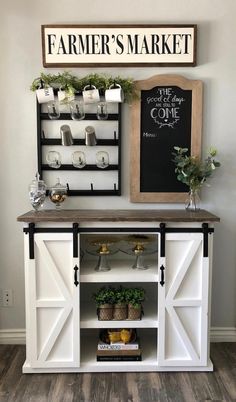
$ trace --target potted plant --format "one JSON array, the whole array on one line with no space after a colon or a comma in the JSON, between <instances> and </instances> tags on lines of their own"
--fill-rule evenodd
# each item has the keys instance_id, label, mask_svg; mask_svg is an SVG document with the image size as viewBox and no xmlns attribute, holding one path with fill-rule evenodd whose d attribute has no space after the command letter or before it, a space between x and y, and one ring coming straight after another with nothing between
<instances>
[{"instance_id":1,"label":"potted plant","mask_svg":"<svg viewBox=\"0 0 236 402\"><path fill-rule=\"evenodd\" d=\"M115 298L115 291L116 290L111 287L101 287L93 296L97 306L97 311L98 319L101 320L112 320L113 316L113 305Z\"/></svg>"},{"instance_id":2,"label":"potted plant","mask_svg":"<svg viewBox=\"0 0 236 402\"><path fill-rule=\"evenodd\" d=\"M128 320L140 320L142 316L143 311L142 310L142 303L145 299L145 290L142 288L127 288L125 294L126 292L126 301L128 304Z\"/></svg>"},{"instance_id":3,"label":"potted plant","mask_svg":"<svg viewBox=\"0 0 236 402\"><path fill-rule=\"evenodd\" d=\"M126 293L126 289L121 286L115 291L115 302L113 310L113 319L116 320L123 320L127 319L127 312Z\"/></svg>"},{"instance_id":4,"label":"potted plant","mask_svg":"<svg viewBox=\"0 0 236 402\"><path fill-rule=\"evenodd\" d=\"M217 154L217 150L214 148L210 149L206 159L203 162L199 157L195 156L188 155L188 149L175 146L174 148L175 152L171 153L174 157L173 161L176 166L175 171L177 174L177 179L189 187L189 197L186 203L186 209L191 211L195 211L199 210L199 199L198 192L202 186L220 164L215 158Z\"/></svg>"}]
</instances>

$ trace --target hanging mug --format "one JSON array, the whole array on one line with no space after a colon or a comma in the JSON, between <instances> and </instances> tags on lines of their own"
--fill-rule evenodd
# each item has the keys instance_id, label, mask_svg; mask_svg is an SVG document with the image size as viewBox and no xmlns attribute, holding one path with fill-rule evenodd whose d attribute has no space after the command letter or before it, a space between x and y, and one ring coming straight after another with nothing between
<instances>
[{"instance_id":1,"label":"hanging mug","mask_svg":"<svg viewBox=\"0 0 236 402\"><path fill-rule=\"evenodd\" d=\"M70 93L70 92L60 88L57 95L58 95L58 99L59 103L66 104L71 102L75 99L75 95L72 93Z\"/></svg>"},{"instance_id":2,"label":"hanging mug","mask_svg":"<svg viewBox=\"0 0 236 402\"><path fill-rule=\"evenodd\" d=\"M118 84L112 84L105 92L105 98L106 102L123 102L124 100L124 94L122 89L120 85Z\"/></svg>"},{"instance_id":3,"label":"hanging mug","mask_svg":"<svg viewBox=\"0 0 236 402\"><path fill-rule=\"evenodd\" d=\"M36 94L38 101L40 104L49 102L54 100L54 95L53 88L51 87L48 87L46 88L37 89L36 91Z\"/></svg>"},{"instance_id":4,"label":"hanging mug","mask_svg":"<svg viewBox=\"0 0 236 402\"><path fill-rule=\"evenodd\" d=\"M100 98L98 89L93 85L86 85L84 88L83 93L82 91L84 103L87 104L95 103L99 102Z\"/></svg>"}]
</instances>

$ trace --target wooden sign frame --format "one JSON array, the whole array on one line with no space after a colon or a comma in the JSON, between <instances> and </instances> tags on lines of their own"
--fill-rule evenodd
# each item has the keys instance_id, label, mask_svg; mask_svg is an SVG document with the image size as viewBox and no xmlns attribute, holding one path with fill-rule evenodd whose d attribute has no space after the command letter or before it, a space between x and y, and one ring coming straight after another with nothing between
<instances>
[{"instance_id":1,"label":"wooden sign frame","mask_svg":"<svg viewBox=\"0 0 236 402\"><path fill-rule=\"evenodd\" d=\"M173 66L183 66L192 67L196 65L197 33L197 25L193 24L181 24L159 25L150 24L112 25L53 25L41 25L42 45L42 52L43 66L48 68L63 67L114 67L118 66L122 67Z\"/></svg>"},{"instance_id":2,"label":"wooden sign frame","mask_svg":"<svg viewBox=\"0 0 236 402\"><path fill-rule=\"evenodd\" d=\"M195 155L200 157L201 153L202 118L202 93L203 85L201 80L189 80L182 76L174 75L157 75L145 80L135 82L136 90L138 94L138 99L133 102L132 107L132 127L131 140L130 171L130 198L131 202L154 203L173 203L184 202L187 197L187 193L183 192L140 192L140 177L141 137L141 90L150 90L157 86L175 86L185 90L192 90L191 127L191 155Z\"/></svg>"}]
</instances>

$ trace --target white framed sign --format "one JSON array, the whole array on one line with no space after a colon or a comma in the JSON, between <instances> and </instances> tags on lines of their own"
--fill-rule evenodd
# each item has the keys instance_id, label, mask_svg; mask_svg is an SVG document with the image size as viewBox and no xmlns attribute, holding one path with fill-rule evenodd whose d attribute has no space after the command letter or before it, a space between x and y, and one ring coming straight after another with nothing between
<instances>
[{"instance_id":1,"label":"white framed sign","mask_svg":"<svg viewBox=\"0 0 236 402\"><path fill-rule=\"evenodd\" d=\"M119 66L123 67L133 66L139 67L146 66L196 66L196 53L197 25L184 25L176 24L174 25L42 25L42 41L43 63L43 67L60 67Z\"/></svg>"}]
</instances>

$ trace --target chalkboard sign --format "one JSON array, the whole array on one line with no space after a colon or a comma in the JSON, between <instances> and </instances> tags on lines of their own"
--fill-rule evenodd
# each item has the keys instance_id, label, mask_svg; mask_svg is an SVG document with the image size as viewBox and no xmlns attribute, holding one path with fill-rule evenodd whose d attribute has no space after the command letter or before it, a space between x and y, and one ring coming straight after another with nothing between
<instances>
[{"instance_id":1,"label":"chalkboard sign","mask_svg":"<svg viewBox=\"0 0 236 402\"><path fill-rule=\"evenodd\" d=\"M161 75L163 76L157 76L145 81L137 82L136 87L139 91L139 99L133 107L133 127L131 149L131 201L136 202L181 202L185 200L188 189L185 185L178 181L175 172L175 167L172 154L174 146L178 146L188 148L191 153L195 155L200 155L202 110L201 105L202 101L202 83L199 81L191 81L179 76Z\"/></svg>"}]
</instances>

